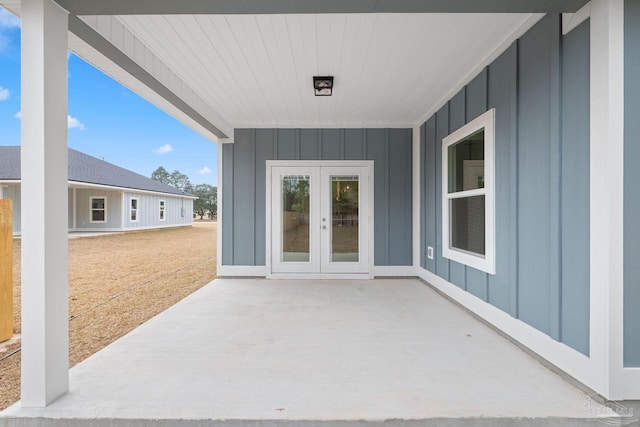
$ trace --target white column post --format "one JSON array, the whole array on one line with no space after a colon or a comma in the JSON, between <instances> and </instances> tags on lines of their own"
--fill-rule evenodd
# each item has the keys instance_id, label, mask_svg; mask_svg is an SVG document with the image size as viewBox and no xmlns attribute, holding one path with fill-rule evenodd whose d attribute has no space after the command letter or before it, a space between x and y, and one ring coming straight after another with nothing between
<instances>
[{"instance_id":1,"label":"white column post","mask_svg":"<svg viewBox=\"0 0 640 427\"><path fill-rule=\"evenodd\" d=\"M413 201L412 207L413 211L413 265L416 275L421 267L421 238L424 232L421 228L421 190L421 157L421 127L418 125L413 127L412 132L412 166L413 174L412 181L413 195L412 193Z\"/></svg>"},{"instance_id":2,"label":"white column post","mask_svg":"<svg viewBox=\"0 0 640 427\"><path fill-rule=\"evenodd\" d=\"M74 187L72 191L72 198L73 196L72 205L72 210L73 208L72 216L73 220L72 227L74 231L77 229L77 195L76 190L78 190Z\"/></svg>"},{"instance_id":3,"label":"white column post","mask_svg":"<svg viewBox=\"0 0 640 427\"><path fill-rule=\"evenodd\" d=\"M68 14L52 0L22 0L22 149L21 153L22 183L22 377L21 406L26 407L44 407L68 391L68 270L67 109L67 60Z\"/></svg>"},{"instance_id":4,"label":"white column post","mask_svg":"<svg viewBox=\"0 0 640 427\"><path fill-rule=\"evenodd\" d=\"M623 256L624 160L624 0L591 0L590 93L590 273L590 356L601 375L600 393L609 399L621 399L620 377L623 366Z\"/></svg>"},{"instance_id":5,"label":"white column post","mask_svg":"<svg viewBox=\"0 0 640 427\"><path fill-rule=\"evenodd\" d=\"M219 139L216 143L217 149L217 215L216 219L217 249L217 271L219 275L222 275L223 268L222 263L222 234L223 230L222 223L222 178L223 174L222 170L223 162L223 144ZM270 265L271 261L268 257L265 261L266 265ZM267 201L268 207L270 202ZM269 254L268 250L265 254ZM270 272L270 269L266 270Z\"/></svg>"}]
</instances>

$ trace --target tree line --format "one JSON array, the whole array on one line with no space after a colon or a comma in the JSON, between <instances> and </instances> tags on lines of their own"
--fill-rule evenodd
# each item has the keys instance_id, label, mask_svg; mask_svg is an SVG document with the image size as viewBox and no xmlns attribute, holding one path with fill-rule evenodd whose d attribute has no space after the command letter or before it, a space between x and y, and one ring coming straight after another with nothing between
<instances>
[{"instance_id":1,"label":"tree line","mask_svg":"<svg viewBox=\"0 0 640 427\"><path fill-rule=\"evenodd\" d=\"M217 217L217 187L207 184L202 184L192 185L187 175L184 174L177 170L170 173L161 165L151 175L151 179L158 181L198 197L194 202L193 208L194 214L199 215L201 220L206 215L213 219Z\"/></svg>"}]
</instances>

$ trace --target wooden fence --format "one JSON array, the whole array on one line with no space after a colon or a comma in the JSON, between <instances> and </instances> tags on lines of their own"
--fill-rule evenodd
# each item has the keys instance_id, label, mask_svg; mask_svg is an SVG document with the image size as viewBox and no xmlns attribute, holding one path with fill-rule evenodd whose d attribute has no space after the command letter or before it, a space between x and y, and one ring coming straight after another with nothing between
<instances>
[{"instance_id":1,"label":"wooden fence","mask_svg":"<svg viewBox=\"0 0 640 427\"><path fill-rule=\"evenodd\" d=\"M0 199L0 342L10 339L13 335L13 253L12 204L11 200Z\"/></svg>"}]
</instances>

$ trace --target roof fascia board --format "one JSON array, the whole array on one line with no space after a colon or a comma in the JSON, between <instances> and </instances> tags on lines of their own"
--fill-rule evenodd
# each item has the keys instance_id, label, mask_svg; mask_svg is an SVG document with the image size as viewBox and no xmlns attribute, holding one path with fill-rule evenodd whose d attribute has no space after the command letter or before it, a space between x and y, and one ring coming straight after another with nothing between
<instances>
[{"instance_id":1,"label":"roof fascia board","mask_svg":"<svg viewBox=\"0 0 640 427\"><path fill-rule=\"evenodd\" d=\"M222 14L312 14L335 13L574 13L586 4L588 0L379 0L375 1L367 0L242 0L119 0L56 0L62 7L74 15L115 15Z\"/></svg>"},{"instance_id":2,"label":"roof fascia board","mask_svg":"<svg viewBox=\"0 0 640 427\"><path fill-rule=\"evenodd\" d=\"M142 194L159 195L169 197L173 197L191 199L198 199L198 196L183 195L146 190L137 189L129 187L122 187L100 184L88 183L77 181L69 180L67 185L71 188L101 189L106 190L125 191ZM13 184L21 184L21 180L0 180L0 185Z\"/></svg>"},{"instance_id":3,"label":"roof fascia board","mask_svg":"<svg viewBox=\"0 0 640 427\"><path fill-rule=\"evenodd\" d=\"M123 187L113 186L101 184L87 183L78 181L69 180L68 184L70 188L102 189L106 190L125 191L134 193L156 195L160 195L164 197L173 197L191 199L198 199L198 196L183 195L146 190L137 189L129 187Z\"/></svg>"},{"instance_id":4,"label":"roof fascia board","mask_svg":"<svg viewBox=\"0 0 640 427\"><path fill-rule=\"evenodd\" d=\"M215 124L206 118L143 67L88 24L76 16L69 15L69 31L82 40L108 59L134 77L146 86L185 114L201 126L221 140L233 138L233 127L219 117L215 117Z\"/></svg>"}]
</instances>

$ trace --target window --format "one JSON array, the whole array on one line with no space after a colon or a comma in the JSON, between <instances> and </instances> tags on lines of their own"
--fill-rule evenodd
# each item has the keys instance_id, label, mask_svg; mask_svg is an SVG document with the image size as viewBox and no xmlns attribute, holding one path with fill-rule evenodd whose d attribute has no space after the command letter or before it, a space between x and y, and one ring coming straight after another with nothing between
<instances>
[{"instance_id":1,"label":"window","mask_svg":"<svg viewBox=\"0 0 640 427\"><path fill-rule=\"evenodd\" d=\"M90 221L92 223L102 223L106 222L106 197L90 197L90 216L91 214Z\"/></svg>"},{"instance_id":2,"label":"window","mask_svg":"<svg viewBox=\"0 0 640 427\"><path fill-rule=\"evenodd\" d=\"M136 198L131 198L130 201L130 221L133 222L138 222L138 218L137 214L138 210L138 199Z\"/></svg>"},{"instance_id":3,"label":"window","mask_svg":"<svg viewBox=\"0 0 640 427\"><path fill-rule=\"evenodd\" d=\"M443 139L442 152L443 208L443 257L450 259L491 274L495 274L494 166L495 109L491 109Z\"/></svg>"},{"instance_id":4,"label":"window","mask_svg":"<svg viewBox=\"0 0 640 427\"><path fill-rule=\"evenodd\" d=\"M160 200L159 203L159 217L160 221L164 221L166 219L165 216L165 202L164 200Z\"/></svg>"}]
</instances>

